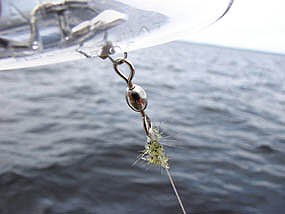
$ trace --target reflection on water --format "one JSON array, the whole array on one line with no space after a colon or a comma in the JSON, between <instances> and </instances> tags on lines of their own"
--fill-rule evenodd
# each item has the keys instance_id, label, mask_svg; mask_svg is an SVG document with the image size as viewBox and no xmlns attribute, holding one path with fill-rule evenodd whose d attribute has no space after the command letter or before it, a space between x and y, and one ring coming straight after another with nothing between
<instances>
[{"instance_id":1,"label":"reflection on water","mask_svg":"<svg viewBox=\"0 0 285 214\"><path fill-rule=\"evenodd\" d=\"M139 116L128 109L124 99L125 84L114 72L109 62L96 59L88 59L80 61L27 70L0 72L0 213L99 213L171 213L178 213L179 209L176 199L165 175L160 173L160 169L145 167L143 163L131 166L138 154L143 148L145 139ZM195 45L184 43L173 43L168 45L140 51L129 54L137 69L135 82L143 86L149 95L148 114L163 128L167 137L165 141L167 153L170 157L171 169L187 209L195 213L280 213L284 212L285 192L285 72L285 56L274 55Z\"/></svg>"}]
</instances>

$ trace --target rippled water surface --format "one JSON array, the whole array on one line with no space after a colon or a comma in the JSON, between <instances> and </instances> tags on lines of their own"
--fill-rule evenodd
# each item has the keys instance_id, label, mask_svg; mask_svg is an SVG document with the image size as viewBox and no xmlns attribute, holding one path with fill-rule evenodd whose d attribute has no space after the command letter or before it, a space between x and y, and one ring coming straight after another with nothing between
<instances>
[{"instance_id":1,"label":"rippled water surface","mask_svg":"<svg viewBox=\"0 0 285 214\"><path fill-rule=\"evenodd\" d=\"M125 103L124 94L126 85L112 69L110 62L97 59L88 59L70 63L32 69L0 72L0 214L74 213L121 214L130 213L147 214L158 213L168 214L181 213L165 173L156 168L146 166L141 162L131 166L146 142L139 114L132 112ZM180 43L174 43L167 45L130 53L130 58L136 66L136 75L134 81L144 87L149 97L148 114L157 125L161 126L166 136L165 141L167 153L170 157L171 170L187 209L193 213L285 213L285 56L219 48Z\"/></svg>"}]
</instances>

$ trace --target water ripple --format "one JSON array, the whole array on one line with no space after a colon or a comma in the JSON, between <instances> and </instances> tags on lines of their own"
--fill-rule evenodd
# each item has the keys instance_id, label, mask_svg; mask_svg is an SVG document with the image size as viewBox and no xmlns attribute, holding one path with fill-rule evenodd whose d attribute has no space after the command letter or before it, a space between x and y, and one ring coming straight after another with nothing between
<instances>
[{"instance_id":1,"label":"water ripple","mask_svg":"<svg viewBox=\"0 0 285 214\"><path fill-rule=\"evenodd\" d=\"M0 199L0 214L16 213L106 213L110 214L125 213L177 213L179 208L164 172L141 161L132 166L139 153L144 148L145 138L139 116L128 109L124 99L125 83L112 72L109 63L101 60L88 59L78 63L74 62L46 67L20 70L0 73ZM182 43L173 43L168 45L131 53L132 60L137 69L135 81L146 89L149 99L148 113L153 120L167 126L165 139L166 149L170 159L170 168L187 209L195 213L279 213L284 204L285 194L285 137L284 133L285 117L284 74L285 58L281 55L274 55ZM149 59L149 50L153 58Z\"/></svg>"}]
</instances>

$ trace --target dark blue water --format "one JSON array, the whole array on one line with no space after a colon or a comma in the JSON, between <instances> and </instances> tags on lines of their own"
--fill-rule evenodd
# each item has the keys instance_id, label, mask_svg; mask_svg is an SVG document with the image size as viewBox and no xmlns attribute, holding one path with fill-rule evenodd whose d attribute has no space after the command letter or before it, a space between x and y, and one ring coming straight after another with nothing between
<instances>
[{"instance_id":1,"label":"dark blue water","mask_svg":"<svg viewBox=\"0 0 285 214\"><path fill-rule=\"evenodd\" d=\"M105 214L146 213L180 213L178 204L165 174L155 167L148 167L141 162L131 167L139 152L143 149L145 138L139 115L130 110L125 102L124 94L126 85L114 72L110 62L97 59L88 59L80 61L38 68L4 72L0 73L0 214L87 213ZM170 160L171 170L186 208L193 213L261 213L272 214L285 213L285 56L195 45L184 43L173 43L168 45L147 49L131 53L130 58L135 65L137 71L134 82L144 87L149 97L148 114L163 130L167 137L164 141Z\"/></svg>"}]
</instances>

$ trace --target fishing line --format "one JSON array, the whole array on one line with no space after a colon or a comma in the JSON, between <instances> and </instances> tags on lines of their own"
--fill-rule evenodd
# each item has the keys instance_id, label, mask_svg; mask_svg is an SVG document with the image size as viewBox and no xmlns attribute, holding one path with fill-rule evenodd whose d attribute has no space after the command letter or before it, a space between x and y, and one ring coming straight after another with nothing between
<instances>
[{"instance_id":1,"label":"fishing line","mask_svg":"<svg viewBox=\"0 0 285 214\"><path fill-rule=\"evenodd\" d=\"M112 43L108 42L103 46L100 57L103 59L109 58L113 65L115 72L126 82L127 86L125 94L125 98L128 105L132 110L141 114L143 126L146 136L146 142L143 150L136 160L133 165L140 159L151 165L157 166L165 170L170 183L172 188L174 192L180 207L183 214L186 214L186 211L169 169L168 157L165 152L162 144L160 143L162 135L161 131L157 127L153 127L150 117L145 112L148 102L147 95L144 89L140 86L132 82L135 75L135 69L131 62L127 59L128 55L126 51L124 54L124 57L120 57L113 59L110 55L113 51ZM124 64L129 70L129 74L125 75L119 67Z\"/></svg>"}]
</instances>

